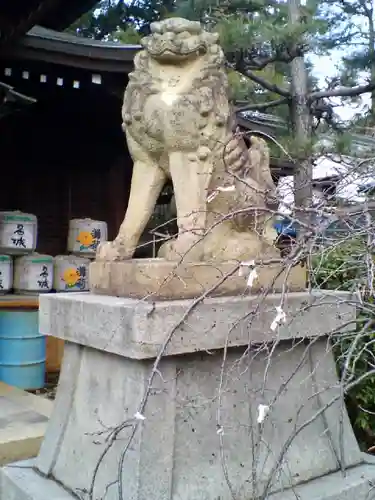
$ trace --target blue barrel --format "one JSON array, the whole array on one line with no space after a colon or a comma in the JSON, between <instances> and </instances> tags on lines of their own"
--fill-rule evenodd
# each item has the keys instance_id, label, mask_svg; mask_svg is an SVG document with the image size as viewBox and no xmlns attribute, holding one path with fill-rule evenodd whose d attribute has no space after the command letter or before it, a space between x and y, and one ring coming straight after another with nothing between
<instances>
[{"instance_id":1,"label":"blue barrel","mask_svg":"<svg viewBox=\"0 0 375 500\"><path fill-rule=\"evenodd\" d=\"M38 310L28 310L6 309L0 311L0 380L10 385L23 389L36 389L44 387L46 364L46 340L45 336L39 333L39 314Z\"/></svg>"},{"instance_id":2,"label":"blue barrel","mask_svg":"<svg viewBox=\"0 0 375 500\"><path fill-rule=\"evenodd\" d=\"M283 235L293 237L295 238L297 235L297 229L296 224L287 219L277 221L274 225L274 227L279 235Z\"/></svg>"}]
</instances>

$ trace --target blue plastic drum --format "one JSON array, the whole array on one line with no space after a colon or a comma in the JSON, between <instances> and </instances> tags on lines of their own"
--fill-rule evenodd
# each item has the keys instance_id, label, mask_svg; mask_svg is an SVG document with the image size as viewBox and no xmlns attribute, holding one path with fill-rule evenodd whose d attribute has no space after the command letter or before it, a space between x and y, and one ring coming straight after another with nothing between
<instances>
[{"instance_id":1,"label":"blue plastic drum","mask_svg":"<svg viewBox=\"0 0 375 500\"><path fill-rule=\"evenodd\" d=\"M0 380L10 385L23 389L36 389L44 387L46 364L46 340L45 336L39 333L39 314L38 310L28 310L6 309L0 311Z\"/></svg>"}]
</instances>

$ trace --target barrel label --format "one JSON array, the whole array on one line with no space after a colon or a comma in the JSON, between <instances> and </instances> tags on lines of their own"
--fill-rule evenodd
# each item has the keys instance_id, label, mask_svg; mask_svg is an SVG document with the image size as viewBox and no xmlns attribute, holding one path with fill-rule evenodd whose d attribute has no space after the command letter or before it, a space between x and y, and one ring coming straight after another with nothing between
<instances>
[{"instance_id":1,"label":"barrel label","mask_svg":"<svg viewBox=\"0 0 375 500\"><path fill-rule=\"evenodd\" d=\"M76 241L78 247L80 252L85 251L91 251L95 252L100 242L101 236L101 229L95 228L90 231L80 231L77 236Z\"/></svg>"},{"instance_id":2,"label":"barrel label","mask_svg":"<svg viewBox=\"0 0 375 500\"><path fill-rule=\"evenodd\" d=\"M8 224L3 225L1 229L1 246L5 248L13 248L21 250L32 250L34 247L34 234L33 236L32 226L29 225L25 225L21 223L13 224Z\"/></svg>"},{"instance_id":3,"label":"barrel label","mask_svg":"<svg viewBox=\"0 0 375 500\"><path fill-rule=\"evenodd\" d=\"M75 267L72 266L65 269L61 276L61 280L63 283L63 287L67 290L72 290L74 289L84 291L87 287L87 270L85 266L81 266Z\"/></svg>"},{"instance_id":4,"label":"barrel label","mask_svg":"<svg viewBox=\"0 0 375 500\"><path fill-rule=\"evenodd\" d=\"M21 280L21 289L28 290L37 290L41 292L51 291L53 284L53 265L50 260L48 263L29 263L24 265L21 271L20 282Z\"/></svg>"}]
</instances>

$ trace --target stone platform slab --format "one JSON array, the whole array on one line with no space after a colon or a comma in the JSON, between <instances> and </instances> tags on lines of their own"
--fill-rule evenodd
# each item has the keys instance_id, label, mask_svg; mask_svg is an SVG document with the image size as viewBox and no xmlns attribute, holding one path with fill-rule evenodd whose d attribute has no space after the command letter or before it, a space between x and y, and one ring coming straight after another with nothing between
<instances>
[{"instance_id":1,"label":"stone platform slab","mask_svg":"<svg viewBox=\"0 0 375 500\"><path fill-rule=\"evenodd\" d=\"M190 263L169 261L159 258L152 259L133 259L126 261L98 261L91 263L89 276L91 292L96 294L150 300L164 300L196 298L209 291L212 297L238 295L249 292L248 285L248 277L250 273L250 266L239 266L239 262L204 262ZM280 292L284 288L291 292L306 290L307 268L299 265L284 271L280 264L272 264L263 266L257 266L257 277L252 284L251 293L253 294L265 289L272 293Z\"/></svg>"},{"instance_id":2,"label":"stone platform slab","mask_svg":"<svg viewBox=\"0 0 375 500\"><path fill-rule=\"evenodd\" d=\"M263 299L258 296L226 297L208 298L201 302L189 315L186 321L180 322L192 301L186 300L163 301L152 303L134 299L95 295L88 292L71 294L67 293L53 294L40 297L40 331L47 336L52 331L54 336L63 340L88 346L107 352L136 359L149 359L157 356L168 332L178 323L182 323L172 337L165 351L165 355L170 355L224 348L226 346L235 346L246 345L250 342L263 342L272 341L275 335L270 326L276 314L276 306L280 306L280 294L270 294ZM286 323L281 325L278 331L278 338L283 341L298 338L314 338L324 332L332 332L352 319L355 312L355 299L348 293L338 293L327 291L316 291L310 295L305 292L296 292L287 294L283 306L287 319Z\"/></svg>"},{"instance_id":3,"label":"stone platform slab","mask_svg":"<svg viewBox=\"0 0 375 500\"><path fill-rule=\"evenodd\" d=\"M0 382L0 465L2 465L18 460L34 457L38 454L53 408L53 402L39 396L35 396L24 391Z\"/></svg>"}]
</instances>

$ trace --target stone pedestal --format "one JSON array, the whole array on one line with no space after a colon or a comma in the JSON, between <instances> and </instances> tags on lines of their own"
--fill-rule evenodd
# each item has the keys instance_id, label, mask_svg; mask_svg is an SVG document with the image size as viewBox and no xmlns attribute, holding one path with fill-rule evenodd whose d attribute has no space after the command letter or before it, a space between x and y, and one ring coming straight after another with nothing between
<instances>
[{"instance_id":1,"label":"stone pedestal","mask_svg":"<svg viewBox=\"0 0 375 500\"><path fill-rule=\"evenodd\" d=\"M240 265L238 261L216 262L186 262L170 261L160 258L150 259L132 259L121 261L96 261L90 264L90 291L96 294L139 299L151 301L166 300L198 298L205 294L211 297L224 296L236 296L249 293L248 279L251 267L247 265ZM284 268L280 263L256 266L257 276L251 287L251 293L255 294L265 290L269 293L277 293L286 289L290 292L302 291L306 289L307 276L306 267L299 264L289 269Z\"/></svg>"},{"instance_id":2,"label":"stone pedestal","mask_svg":"<svg viewBox=\"0 0 375 500\"><path fill-rule=\"evenodd\" d=\"M314 294L312 307L307 306L311 296L301 292L288 294L284 306L288 321L275 332L270 329L281 296L271 295L262 301L256 297L210 298L201 303L186 317L189 300L149 303L128 299L87 294L61 294L40 297L40 326L43 333L51 333L67 341L55 407L39 455L34 462L21 463L0 470L0 500L70 500L74 498L116 500L120 499L119 480L122 487L122 498L128 500L249 500L260 497L275 500L348 499L365 500L370 489L369 480L375 479L375 467L364 463L345 411L340 402L335 367L326 334L347 323L356 311L348 294ZM152 380L150 374L161 347L174 328L174 332ZM257 424L259 405L266 405L271 408L264 422ZM112 443L111 432L123 422L123 429ZM149 386L146 407L140 406ZM349 468L346 477L339 472L340 467Z\"/></svg>"}]
</instances>

